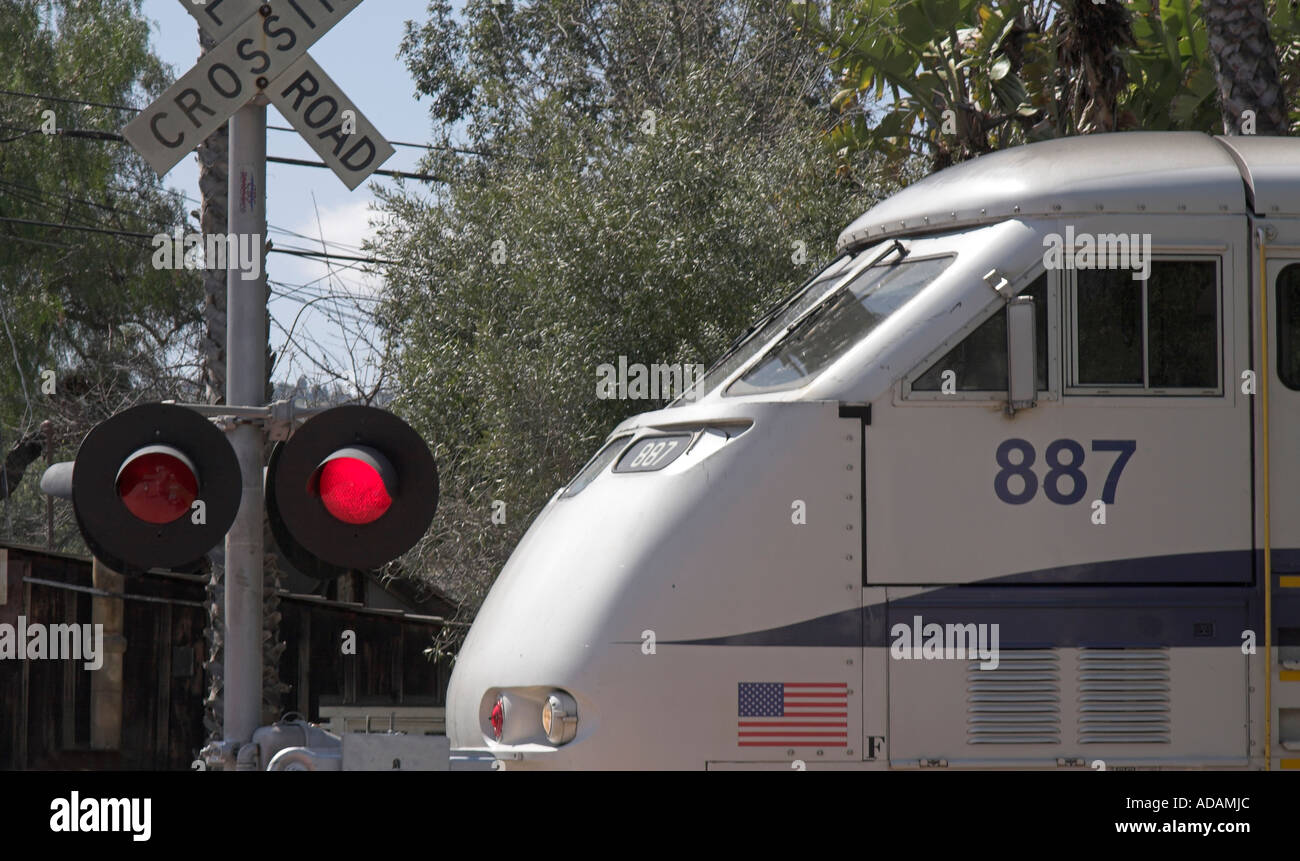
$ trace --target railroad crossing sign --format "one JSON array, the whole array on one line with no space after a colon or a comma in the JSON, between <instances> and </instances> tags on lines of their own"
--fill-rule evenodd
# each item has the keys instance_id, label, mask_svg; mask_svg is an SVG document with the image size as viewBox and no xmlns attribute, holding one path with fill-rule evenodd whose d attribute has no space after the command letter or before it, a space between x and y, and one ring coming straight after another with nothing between
<instances>
[{"instance_id":1,"label":"railroad crossing sign","mask_svg":"<svg viewBox=\"0 0 1300 861\"><path fill-rule=\"evenodd\" d=\"M263 92L350 190L354 189L395 152L393 148L305 51L363 0L181 0L182 4L218 44L123 129L124 136L159 174L165 174L247 102Z\"/></svg>"}]
</instances>

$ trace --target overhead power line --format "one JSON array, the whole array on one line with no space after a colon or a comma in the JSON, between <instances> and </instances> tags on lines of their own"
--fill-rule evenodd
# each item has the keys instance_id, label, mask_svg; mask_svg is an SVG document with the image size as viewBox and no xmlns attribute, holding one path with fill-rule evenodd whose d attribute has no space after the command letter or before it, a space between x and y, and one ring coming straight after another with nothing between
<instances>
[{"instance_id":1,"label":"overhead power line","mask_svg":"<svg viewBox=\"0 0 1300 861\"><path fill-rule=\"evenodd\" d=\"M57 128L50 134L38 129L25 129L5 123L6 127L19 130L20 134L15 137L0 141L4 142L35 134L44 134L52 136L101 140L111 142L126 143L125 138L120 134L95 130ZM373 173L396 178L404 178L441 183L441 178L432 175L403 171L376 169ZM267 155L267 162L318 168L331 168L323 162Z\"/></svg>"},{"instance_id":2,"label":"overhead power line","mask_svg":"<svg viewBox=\"0 0 1300 861\"><path fill-rule=\"evenodd\" d=\"M389 265L394 265L394 261L359 256L343 255L300 249L277 248L273 247L269 251L283 254L329 260L338 260Z\"/></svg>"},{"instance_id":3,"label":"overhead power line","mask_svg":"<svg viewBox=\"0 0 1300 861\"><path fill-rule=\"evenodd\" d=\"M139 108L124 105L91 101L80 99L43 95L0 89L0 94L39 100L109 108L134 112L140 112Z\"/></svg>"},{"instance_id":4,"label":"overhead power line","mask_svg":"<svg viewBox=\"0 0 1300 861\"><path fill-rule=\"evenodd\" d=\"M139 113L142 109L132 106L29 93L0 89L0 94L39 100L109 108ZM389 140L390 145L431 150L443 150L483 157L489 155L483 151L447 145L427 144ZM298 132L291 127L268 125L268 129L287 132Z\"/></svg>"},{"instance_id":5,"label":"overhead power line","mask_svg":"<svg viewBox=\"0 0 1300 861\"><path fill-rule=\"evenodd\" d=\"M433 175L402 171L375 169L373 173L391 177L396 177L414 179L425 181L438 182L445 181ZM322 162L284 157L267 156L267 162L317 168L330 168L330 166Z\"/></svg>"},{"instance_id":6,"label":"overhead power line","mask_svg":"<svg viewBox=\"0 0 1300 861\"><path fill-rule=\"evenodd\" d=\"M49 229L61 229L150 240L159 234L96 227L84 225L76 225L0 216L0 222L5 222ZM340 255L303 249L281 248L273 247L268 249L268 253L275 253L326 260L340 260L385 265L394 265L394 261L375 258L346 255Z\"/></svg>"},{"instance_id":7,"label":"overhead power line","mask_svg":"<svg viewBox=\"0 0 1300 861\"><path fill-rule=\"evenodd\" d=\"M391 145L430 150L442 150L483 157L489 154L479 150L447 145L414 143L387 139ZM268 129L277 131L299 133L296 129L291 127L268 125Z\"/></svg>"},{"instance_id":8,"label":"overhead power line","mask_svg":"<svg viewBox=\"0 0 1300 861\"><path fill-rule=\"evenodd\" d=\"M141 213L117 207L57 191L47 190L0 178L0 192L59 213L67 203L73 203L136 219L148 219ZM347 252L361 252L364 248L334 239L322 239L274 225L268 225L270 232L283 234L310 242L322 242L326 246L335 247ZM190 203L200 203L199 199L178 190L177 193ZM129 187L110 182L108 188L125 191L134 191Z\"/></svg>"}]
</instances>

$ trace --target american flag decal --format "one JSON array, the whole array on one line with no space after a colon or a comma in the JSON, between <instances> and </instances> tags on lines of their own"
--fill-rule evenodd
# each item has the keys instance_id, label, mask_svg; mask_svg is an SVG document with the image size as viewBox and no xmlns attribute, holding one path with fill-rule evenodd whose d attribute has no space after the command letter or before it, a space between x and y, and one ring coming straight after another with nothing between
<instances>
[{"instance_id":1,"label":"american flag decal","mask_svg":"<svg viewBox=\"0 0 1300 861\"><path fill-rule=\"evenodd\" d=\"M738 746L805 747L847 747L847 683L791 683L750 682L738 684Z\"/></svg>"}]
</instances>

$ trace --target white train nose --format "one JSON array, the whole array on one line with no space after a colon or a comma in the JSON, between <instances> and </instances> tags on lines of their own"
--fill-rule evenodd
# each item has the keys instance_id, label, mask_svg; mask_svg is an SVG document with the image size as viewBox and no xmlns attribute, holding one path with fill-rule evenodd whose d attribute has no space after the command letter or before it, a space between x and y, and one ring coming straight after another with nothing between
<instances>
[{"instance_id":1,"label":"white train nose","mask_svg":"<svg viewBox=\"0 0 1300 861\"><path fill-rule=\"evenodd\" d=\"M594 689L609 697L634 676L617 664L639 653L640 635L655 614L664 571L689 570L700 543L686 539L709 500L709 476L696 465L723 460L731 441L744 435L753 422L745 417L723 421L724 430L704 424L695 430L623 435L581 474L564 497L553 500L535 521L503 569L459 653L448 691L447 728L454 749L542 748L584 744L598 721ZM566 703L576 710L576 729L569 740L544 726L546 717L573 722Z\"/></svg>"},{"instance_id":2,"label":"white train nose","mask_svg":"<svg viewBox=\"0 0 1300 861\"><path fill-rule=\"evenodd\" d=\"M447 695L447 731L455 750L492 750L509 759L521 749L537 755L573 742L585 727L582 689L592 664L601 660L602 644L613 638L609 625L618 577L601 577L610 559L598 540L585 547L563 539L571 526L548 524L549 520L591 516L590 506L575 498L559 509L553 505L539 517L507 563L458 655Z\"/></svg>"},{"instance_id":3,"label":"white train nose","mask_svg":"<svg viewBox=\"0 0 1300 861\"><path fill-rule=\"evenodd\" d=\"M819 516L796 526L791 514L791 492L817 513L857 512L858 474L837 458L812 464L807 454L839 449L858 455L857 421L840 417L837 403L746 405L747 416L730 418L731 435L704 422L677 451L668 444L683 433L680 421L665 431L646 430L628 437L625 446L582 491L555 500L538 516L502 571L459 653L448 693L447 730L455 750L487 750L516 767L611 768L700 768L712 757L743 755L736 737L737 684L774 673L772 649L729 641L727 636L858 609L854 555L860 546L858 528L837 516ZM684 697L702 717L686 726L686 714L666 706ZM748 600L758 594L776 594L775 602ZM797 581L787 575L793 570L810 570Z\"/></svg>"}]
</instances>

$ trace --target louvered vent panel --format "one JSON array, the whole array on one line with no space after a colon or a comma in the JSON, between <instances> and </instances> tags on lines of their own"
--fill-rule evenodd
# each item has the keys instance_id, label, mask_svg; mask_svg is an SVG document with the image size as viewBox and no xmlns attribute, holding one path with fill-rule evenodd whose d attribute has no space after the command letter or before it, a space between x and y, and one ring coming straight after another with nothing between
<instances>
[{"instance_id":1,"label":"louvered vent panel","mask_svg":"<svg viewBox=\"0 0 1300 861\"><path fill-rule=\"evenodd\" d=\"M1079 693L1079 742L1085 744L1130 744L1171 743L1169 654L1165 649L1081 649L1079 655L1078 689Z\"/></svg>"},{"instance_id":2,"label":"louvered vent panel","mask_svg":"<svg viewBox=\"0 0 1300 861\"><path fill-rule=\"evenodd\" d=\"M1060 742L1060 677L1058 656L1052 650L1026 650L1022 651L1002 651L997 669L981 670L979 661L969 661L967 671L968 693L967 744L1055 744Z\"/></svg>"}]
</instances>

